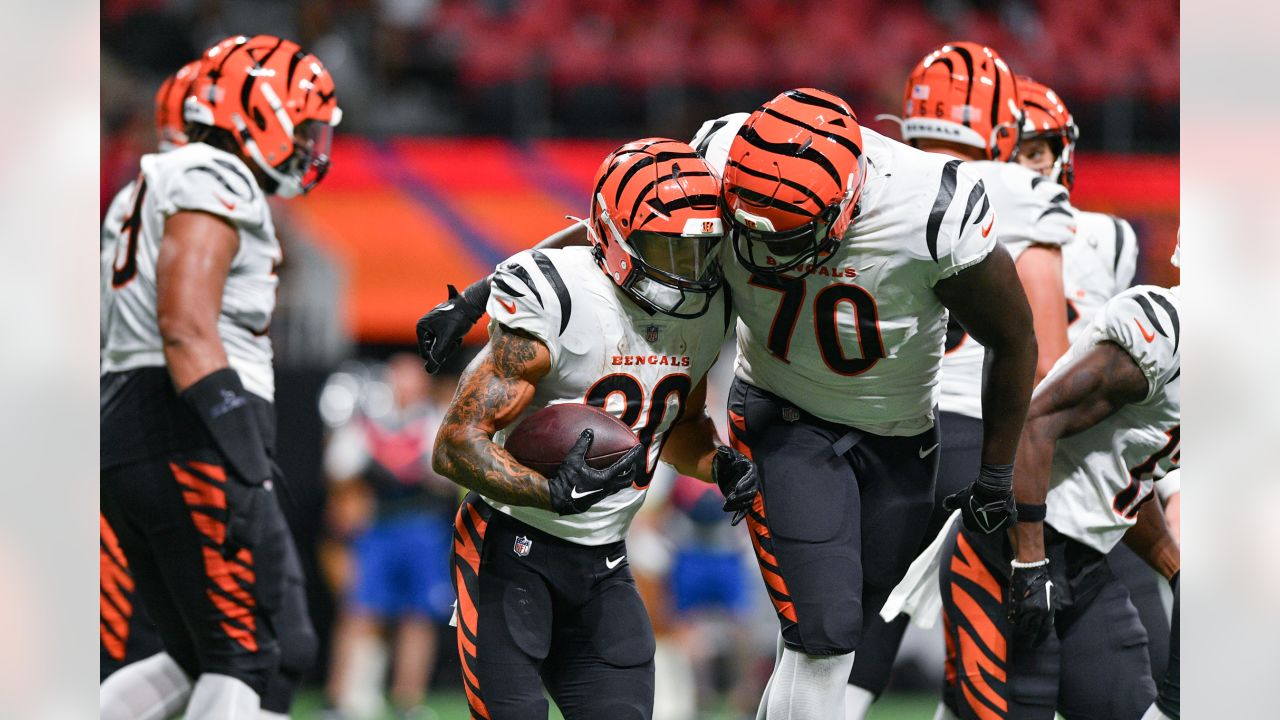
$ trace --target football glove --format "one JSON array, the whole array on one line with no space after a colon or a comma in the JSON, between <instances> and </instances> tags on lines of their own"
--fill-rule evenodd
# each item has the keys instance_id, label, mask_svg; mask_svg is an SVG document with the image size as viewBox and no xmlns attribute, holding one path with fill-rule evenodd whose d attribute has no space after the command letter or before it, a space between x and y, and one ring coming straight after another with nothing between
<instances>
[{"instance_id":1,"label":"football glove","mask_svg":"<svg viewBox=\"0 0 1280 720\"><path fill-rule=\"evenodd\" d=\"M981 467L979 477L968 487L945 498L943 502L944 509L948 511L961 510L964 525L969 531L990 534L1016 522L1017 517L1012 489L1012 465L993 465L984 463Z\"/></svg>"},{"instance_id":2,"label":"football glove","mask_svg":"<svg viewBox=\"0 0 1280 720\"><path fill-rule=\"evenodd\" d=\"M728 446L719 446L716 451L712 464L712 477L725 499L722 510L734 514L730 525L737 525L745 516L758 492L758 479L755 465L746 455Z\"/></svg>"},{"instance_id":3,"label":"football glove","mask_svg":"<svg viewBox=\"0 0 1280 720\"><path fill-rule=\"evenodd\" d=\"M555 474L547 478L552 509L560 515L570 515L584 512L605 498L629 486L641 475L643 459L643 445L637 445L608 467L600 470L594 469L587 464L586 457L593 442L594 435L592 429L584 429Z\"/></svg>"},{"instance_id":4,"label":"football glove","mask_svg":"<svg viewBox=\"0 0 1280 720\"><path fill-rule=\"evenodd\" d=\"M418 320L416 326L419 353L424 360L426 372L434 374L440 371L443 365L462 343L463 338L484 313L491 290L488 276L468 287L460 294L453 285L448 285L448 299L434 308Z\"/></svg>"},{"instance_id":5,"label":"football glove","mask_svg":"<svg viewBox=\"0 0 1280 720\"><path fill-rule=\"evenodd\" d=\"M1010 582L1007 615L1013 631L1013 639L1016 646L1033 649L1043 643L1053 628L1054 614L1059 601L1056 589L1048 573L1048 558L1034 563L1013 562Z\"/></svg>"}]
</instances>

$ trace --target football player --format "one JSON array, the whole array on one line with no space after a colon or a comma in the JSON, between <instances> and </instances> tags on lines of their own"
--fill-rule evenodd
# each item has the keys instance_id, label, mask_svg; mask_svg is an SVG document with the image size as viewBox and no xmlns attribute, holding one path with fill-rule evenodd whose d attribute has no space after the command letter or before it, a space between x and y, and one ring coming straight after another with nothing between
<instances>
[{"instance_id":1,"label":"football player","mask_svg":"<svg viewBox=\"0 0 1280 720\"><path fill-rule=\"evenodd\" d=\"M739 315L737 362L729 409L731 442L758 464L761 491L747 519L764 580L781 625L782 652L760 708L772 720L807 717L838 711L863 628L865 607L877 608L904 573L922 540L932 504L938 442L933 410L949 309L986 348L990 378L982 397L986 418L981 466L955 500L975 530L995 532L1012 516L1012 461L1037 362L1031 316L1009 252L997 243L995 217L983 185L961 160L919 151L862 128L844 100L820 90L785 91L750 114L737 113L704 123L692 143L713 169L724 174L720 208L731 239L721 251L727 284ZM423 317L419 334L423 356L438 359L477 313L474 286Z\"/></svg>"},{"instance_id":2,"label":"football player","mask_svg":"<svg viewBox=\"0 0 1280 720\"><path fill-rule=\"evenodd\" d=\"M500 265L492 277L490 340L466 371L438 435L433 462L437 471L471 490L458 511L452 565L458 605L458 646L472 718L547 718L546 690L566 717L640 719L652 716L654 697L654 634L626 561L625 535L660 458L684 474L715 482L725 497L724 510L744 514L756 495L755 469L750 459L724 445L705 410L706 374L714 363L734 317L716 256L724 229L718 210L719 182L703 160L687 144L654 137L626 144L607 157L597 173L587 229L590 247L524 251ZM509 429L534 410L557 403L584 403L605 409L631 427L640 443L608 468L596 471L584 463L593 435L586 429L554 475L544 476L520 464L501 445Z\"/></svg>"},{"instance_id":3,"label":"football player","mask_svg":"<svg viewBox=\"0 0 1280 720\"><path fill-rule=\"evenodd\" d=\"M1109 301L1035 393L1017 454L1015 483L1019 519L1010 538L979 535L954 527L942 548L941 583L948 652L947 707L960 718L1053 718L1055 709L1066 717L1140 718L1157 697L1146 648L1147 635L1122 583L1112 574L1105 556L1123 539L1173 584L1175 599L1175 638L1179 551L1154 497L1153 483L1180 463L1180 290L1137 285ZM1176 695L1159 709L1176 712ZM1169 665L1176 691L1177 659Z\"/></svg>"},{"instance_id":4,"label":"football player","mask_svg":"<svg viewBox=\"0 0 1280 720\"><path fill-rule=\"evenodd\" d=\"M1132 227L1124 219L1111 215L1077 209L1077 239L1063 248L1063 270L1069 339L1074 342L1110 298L1128 288L1132 281L1137 264L1138 242ZM1019 76L1018 82L1025 115L1023 130L1016 161L1069 189L1074 186L1074 145L1080 133L1063 101L1053 90L1030 78ZM1126 544L1120 544L1108 555L1108 562L1127 587L1149 635L1148 649L1154 678L1162 677L1168 664L1169 619L1161 596L1160 579ZM1175 479L1167 478L1156 484L1160 502L1176 511L1179 501ZM1168 520L1176 536L1175 516Z\"/></svg>"},{"instance_id":5,"label":"football player","mask_svg":"<svg viewBox=\"0 0 1280 720\"><path fill-rule=\"evenodd\" d=\"M1006 63L992 48L969 42L949 42L929 52L915 67L906 81L903 99L904 117L882 116L899 122L904 141L918 148L964 160L984 188L1000 243L1009 251L1030 304L1038 349L1036 381L1044 376L1069 345L1063 311L1063 247L1071 244L1076 230L1075 212L1069 202L1067 189L1014 162L1025 115L1020 105L1021 87ZM985 348L967 333L959 318L950 317L942 369L940 409L941 444L934 510L925 535L925 546L937 535L950 513L943 500L968 485L980 467L984 433L982 401ZM887 626L876 616L871 616L865 643L851 674L846 703L846 719L863 719L872 701L885 690L908 618L902 617Z\"/></svg>"},{"instance_id":6,"label":"football player","mask_svg":"<svg viewBox=\"0 0 1280 720\"><path fill-rule=\"evenodd\" d=\"M159 629L166 651L109 677L101 690L102 718L159 717L185 710L188 718L254 718L283 655L275 618L298 592L288 590L292 577L300 579L295 551L275 496L273 374L267 329L274 306L280 252L265 195L296 196L316 185L327 170L331 129L340 119L331 78L319 60L289 41L267 36L223 40L204 54L183 111L187 144L169 152L143 156L124 219L104 227L104 244L114 250L102 285L101 511L115 533L143 601ZM287 649L313 654L315 645Z\"/></svg>"},{"instance_id":7,"label":"football player","mask_svg":"<svg viewBox=\"0 0 1280 720\"><path fill-rule=\"evenodd\" d=\"M120 669L163 650L162 641L137 592L125 558L114 532L100 512L100 678L105 679ZM286 557L286 594L279 608L272 613L272 622L280 639L281 655L279 668L268 684L261 701L260 719L287 717L297 686L313 663L318 642L307 610L303 570L295 552ZM186 65L162 83L155 96L155 116L158 152L166 152L186 144L183 104L192 91L200 63L198 59ZM103 225L102 244L104 283L111 273L121 228L129 215L135 182L129 182L113 199ZM186 695L190 690L190 681L182 674L173 674L177 686L170 689L174 695Z\"/></svg>"}]
</instances>

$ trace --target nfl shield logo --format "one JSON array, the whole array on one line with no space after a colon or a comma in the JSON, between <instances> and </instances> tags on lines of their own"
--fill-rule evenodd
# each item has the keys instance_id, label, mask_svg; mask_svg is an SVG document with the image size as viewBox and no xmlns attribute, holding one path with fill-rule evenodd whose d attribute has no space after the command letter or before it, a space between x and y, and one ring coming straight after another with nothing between
<instances>
[{"instance_id":1,"label":"nfl shield logo","mask_svg":"<svg viewBox=\"0 0 1280 720\"><path fill-rule=\"evenodd\" d=\"M653 343L658 340L660 328L656 325L648 325L645 330L645 337L646 341Z\"/></svg>"},{"instance_id":2,"label":"nfl shield logo","mask_svg":"<svg viewBox=\"0 0 1280 720\"><path fill-rule=\"evenodd\" d=\"M782 419L786 422L790 423L798 420L800 416L799 411L793 407L784 407L781 412Z\"/></svg>"},{"instance_id":3,"label":"nfl shield logo","mask_svg":"<svg viewBox=\"0 0 1280 720\"><path fill-rule=\"evenodd\" d=\"M517 536L514 541L513 550L516 555L520 557L528 556L533 542L528 538L524 536Z\"/></svg>"}]
</instances>

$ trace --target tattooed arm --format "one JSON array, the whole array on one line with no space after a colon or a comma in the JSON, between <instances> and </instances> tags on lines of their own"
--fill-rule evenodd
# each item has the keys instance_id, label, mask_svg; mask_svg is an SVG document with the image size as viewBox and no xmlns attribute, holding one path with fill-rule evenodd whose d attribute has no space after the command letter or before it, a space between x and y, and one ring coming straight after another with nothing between
<instances>
[{"instance_id":1,"label":"tattooed arm","mask_svg":"<svg viewBox=\"0 0 1280 720\"><path fill-rule=\"evenodd\" d=\"M1148 390L1147 379L1129 354L1116 343L1101 342L1038 388L1032 401L1019 443L1015 463L1014 489L1016 501L1021 504L1041 505L1047 497L1053 456L1057 440L1087 430L1109 417L1126 405L1143 400ZM1018 562L1034 562L1044 558L1043 521L1017 522L1013 534Z\"/></svg>"},{"instance_id":2,"label":"tattooed arm","mask_svg":"<svg viewBox=\"0 0 1280 720\"><path fill-rule=\"evenodd\" d=\"M437 436L433 456L433 466L436 472L450 478L459 484L500 502L552 510L548 479L517 462L505 449L493 442L493 435L513 421L530 404L537 382L550 371L550 355L546 346L529 334L497 325L488 344L467 368Z\"/></svg>"}]
</instances>

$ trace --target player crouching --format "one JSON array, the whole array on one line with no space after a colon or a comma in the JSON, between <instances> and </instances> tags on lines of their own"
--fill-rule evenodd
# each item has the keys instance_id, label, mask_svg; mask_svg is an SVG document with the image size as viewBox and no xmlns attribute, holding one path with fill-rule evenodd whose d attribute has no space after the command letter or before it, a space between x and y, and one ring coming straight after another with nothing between
<instances>
[{"instance_id":1,"label":"player crouching","mask_svg":"<svg viewBox=\"0 0 1280 720\"><path fill-rule=\"evenodd\" d=\"M745 457L722 444L705 408L707 371L713 366L731 324L732 312L715 256L722 237L718 180L691 147L678 141L651 138L626 144L607 157L596 176L589 228L591 247L523 251L499 266L492 279L490 342L465 372L436 442L435 469L471 490L458 513L452 567L459 612L459 651L472 718L547 718L543 685L566 717L651 718L654 698L654 633L626 562L625 534L644 497L659 458L682 473L718 483L728 512L746 511L756 492L754 465ZM501 444L511 426L538 408L557 403L583 403L604 409L632 428L640 444L604 470L590 469L584 460L593 437L586 431L554 475L544 476L520 464ZM618 365L616 357L675 357L679 362Z\"/></svg>"}]
</instances>

